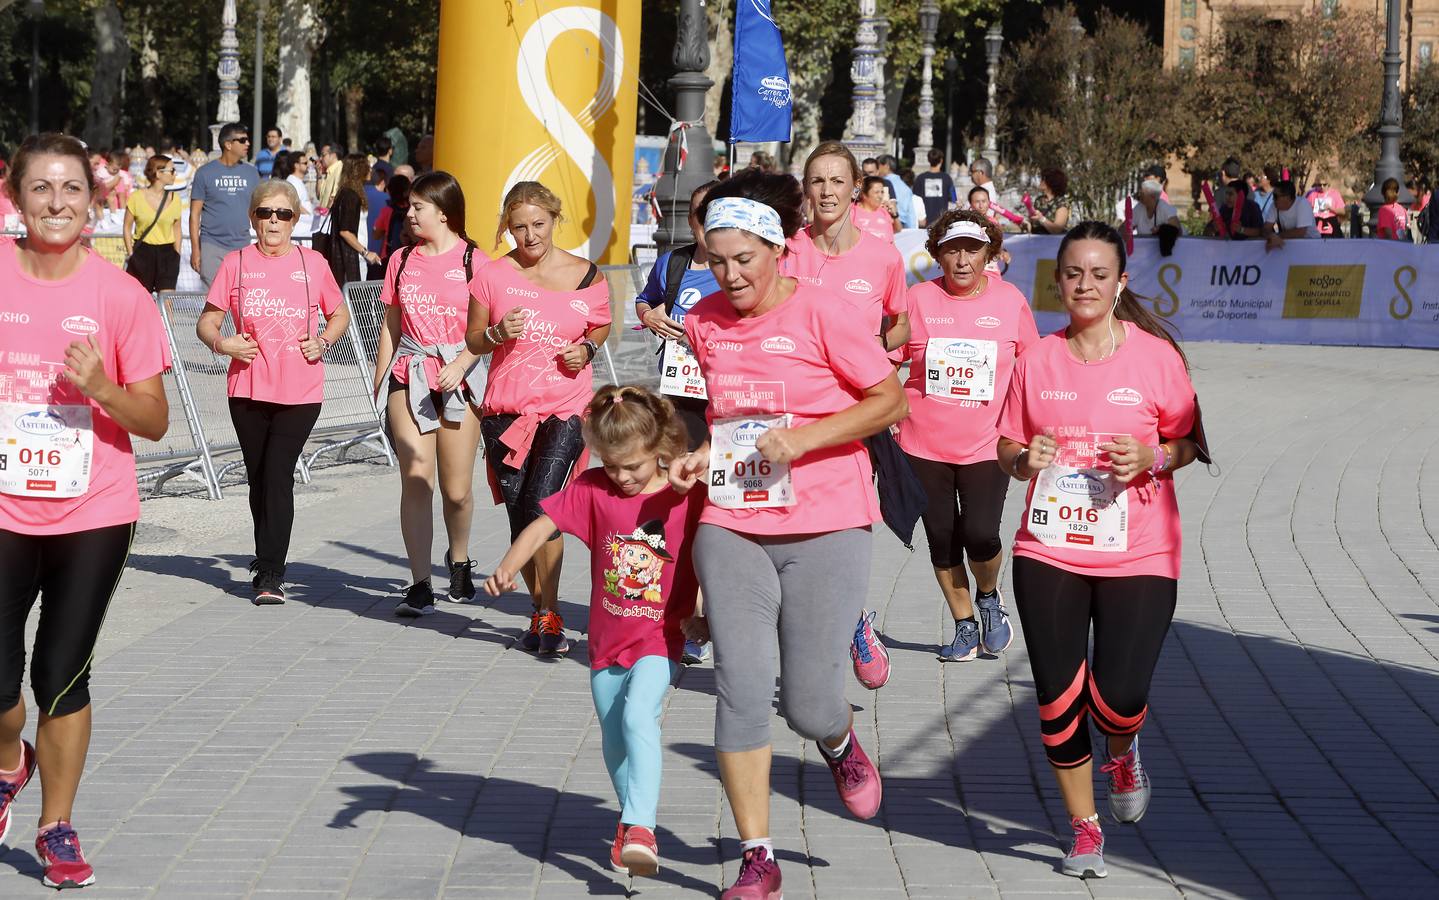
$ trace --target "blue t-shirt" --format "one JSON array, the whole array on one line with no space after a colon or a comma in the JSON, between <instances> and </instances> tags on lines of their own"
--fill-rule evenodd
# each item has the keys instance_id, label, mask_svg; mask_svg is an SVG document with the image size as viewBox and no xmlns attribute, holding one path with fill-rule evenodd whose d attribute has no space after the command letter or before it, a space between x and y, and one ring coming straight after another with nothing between
<instances>
[{"instance_id":1,"label":"blue t-shirt","mask_svg":"<svg viewBox=\"0 0 1439 900\"><path fill-rule=\"evenodd\" d=\"M191 199L203 202L200 227L201 242L214 244L226 249L236 249L250 244L249 204L251 193L261 180L259 173L254 166L243 162L226 168L219 160L212 160L199 168L194 177Z\"/></svg>"},{"instance_id":2,"label":"blue t-shirt","mask_svg":"<svg viewBox=\"0 0 1439 900\"><path fill-rule=\"evenodd\" d=\"M890 186L891 192L896 201L898 208L899 219L903 228L917 228L917 221L913 207L913 192L896 173L892 173L884 178Z\"/></svg>"},{"instance_id":3,"label":"blue t-shirt","mask_svg":"<svg viewBox=\"0 0 1439 900\"><path fill-rule=\"evenodd\" d=\"M377 236L373 233L374 226L381 210L385 209L389 204L389 197L386 191L381 190L372 184L366 184L365 188L368 211L368 226L372 233L365 238L366 247L372 252L381 253L385 240L385 234Z\"/></svg>"},{"instance_id":4,"label":"blue t-shirt","mask_svg":"<svg viewBox=\"0 0 1439 900\"><path fill-rule=\"evenodd\" d=\"M676 296L673 309L668 313L672 319L682 322L685 315L701 298L721 290L709 267L698 269L686 267L682 277L680 290ZM636 302L643 302L652 308L664 306L666 291L666 275L671 254L667 252L658 258L652 268L645 286L638 296Z\"/></svg>"},{"instance_id":5,"label":"blue t-shirt","mask_svg":"<svg viewBox=\"0 0 1439 900\"><path fill-rule=\"evenodd\" d=\"M258 151L255 158L255 167L262 177L268 178L272 174L275 156L276 154L266 146Z\"/></svg>"}]
</instances>

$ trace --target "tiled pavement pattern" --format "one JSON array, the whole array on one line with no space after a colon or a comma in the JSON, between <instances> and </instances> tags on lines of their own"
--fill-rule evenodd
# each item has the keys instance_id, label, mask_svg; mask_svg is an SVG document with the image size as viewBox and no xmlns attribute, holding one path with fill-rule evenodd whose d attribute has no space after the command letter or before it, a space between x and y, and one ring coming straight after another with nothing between
<instances>
[{"instance_id":1,"label":"tiled pavement pattern","mask_svg":"<svg viewBox=\"0 0 1439 900\"><path fill-rule=\"evenodd\" d=\"M1187 551L1179 614L1158 670L1143 750L1156 793L1142 825L1108 828L1109 879L1084 883L1055 874L1068 829L1041 752L1022 636L1005 656L941 668L932 652L949 631L922 545L912 555L883 533L867 594L893 654L894 679L877 694L851 686L861 738L885 773L885 807L872 823L844 817L824 765L776 719L774 827L788 898L922 897L1439 896L1439 425L1434 415L1439 356L1431 352L1209 345L1189 347L1222 475L1187 469L1180 487ZM627 885L603 865L616 816L588 694L583 643L567 661L539 662L512 647L526 620L523 597L443 609L411 625L390 614L404 571L395 521L397 478L377 466L351 465L320 472L301 493L289 605L258 610L236 588L249 557L243 488L219 505L177 496L147 502L133 566L112 609L94 679L97 731L75 821L99 878L89 897L557 897L624 894ZM736 846L710 751L714 678L706 666L686 671L664 717L666 766L660 822L662 876L635 884L638 897L713 895L734 877ZM39 792L33 785L20 799L11 847L0 852L0 897L41 897L31 845ZM585 553L569 543L563 611L572 630L585 625ZM484 566L504 548L503 514L481 501L472 546ZM1003 534L1012 534L1021 492L1013 489Z\"/></svg>"}]
</instances>

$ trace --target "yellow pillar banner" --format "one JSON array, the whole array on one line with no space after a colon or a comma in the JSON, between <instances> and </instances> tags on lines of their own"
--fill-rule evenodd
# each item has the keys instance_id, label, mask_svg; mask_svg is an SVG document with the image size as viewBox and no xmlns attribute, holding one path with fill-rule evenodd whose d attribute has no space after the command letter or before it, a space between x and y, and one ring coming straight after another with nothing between
<instances>
[{"instance_id":1,"label":"yellow pillar banner","mask_svg":"<svg viewBox=\"0 0 1439 900\"><path fill-rule=\"evenodd\" d=\"M627 262L633 172L640 33L640 0L441 0L434 165L457 176L467 199L467 230L483 249L490 249L504 192L519 181L541 181L561 198L565 221L556 232L555 245L602 264Z\"/></svg>"}]
</instances>

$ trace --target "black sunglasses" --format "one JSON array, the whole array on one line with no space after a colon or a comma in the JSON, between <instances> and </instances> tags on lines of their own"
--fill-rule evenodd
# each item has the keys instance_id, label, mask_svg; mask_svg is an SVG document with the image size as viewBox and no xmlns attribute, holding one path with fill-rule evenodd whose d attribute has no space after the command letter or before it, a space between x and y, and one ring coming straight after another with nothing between
<instances>
[{"instance_id":1,"label":"black sunglasses","mask_svg":"<svg viewBox=\"0 0 1439 900\"><path fill-rule=\"evenodd\" d=\"M250 139L247 135L246 137L236 137L229 140L232 142L237 142L246 144L250 144Z\"/></svg>"},{"instance_id":2,"label":"black sunglasses","mask_svg":"<svg viewBox=\"0 0 1439 900\"><path fill-rule=\"evenodd\" d=\"M256 219L260 221L266 221L273 217L282 222L288 222L294 219L296 214L294 210L285 208L256 207L253 214Z\"/></svg>"}]
</instances>

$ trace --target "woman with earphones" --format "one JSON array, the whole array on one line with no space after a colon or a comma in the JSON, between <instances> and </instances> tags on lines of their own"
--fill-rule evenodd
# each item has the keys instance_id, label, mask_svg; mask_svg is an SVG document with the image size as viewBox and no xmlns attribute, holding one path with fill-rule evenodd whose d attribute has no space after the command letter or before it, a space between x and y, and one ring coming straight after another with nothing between
<instances>
[{"instance_id":1,"label":"woman with earphones","mask_svg":"<svg viewBox=\"0 0 1439 900\"><path fill-rule=\"evenodd\" d=\"M1150 798L1149 780L1140 762L1138 734L1145 720L1151 678L1176 605L1182 536L1172 472L1196 460L1195 426L1198 406L1184 354L1163 323L1142 306L1127 288L1126 257L1122 236L1109 225L1088 220L1067 233L1059 248L1055 280L1070 321L1067 327L1041 339L1017 359L998 425L999 466L1018 480L1031 482L1024 515L1014 541L1013 588L1038 697L1042 741L1071 819L1074 841L1061 870L1076 877L1104 877L1103 836L1094 804L1089 715L1103 735L1110 814L1119 823L1135 823L1144 815Z\"/></svg>"}]
</instances>

